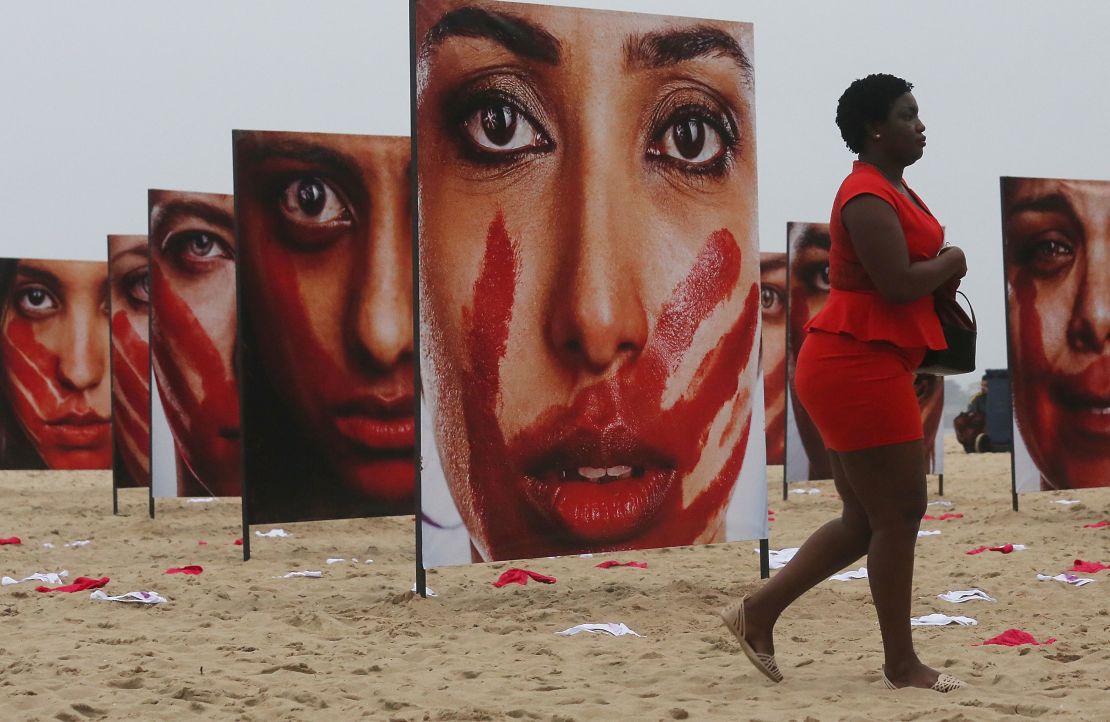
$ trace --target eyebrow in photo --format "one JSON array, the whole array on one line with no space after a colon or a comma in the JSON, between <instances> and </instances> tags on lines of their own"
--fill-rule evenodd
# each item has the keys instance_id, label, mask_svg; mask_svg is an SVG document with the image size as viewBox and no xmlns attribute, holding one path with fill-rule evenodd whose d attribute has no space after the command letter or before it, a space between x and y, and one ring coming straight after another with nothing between
<instances>
[{"instance_id":1,"label":"eyebrow in photo","mask_svg":"<svg viewBox=\"0 0 1110 722\"><path fill-rule=\"evenodd\" d=\"M760 259L760 267L761 273L782 269L786 267L786 260L785 255L769 259Z\"/></svg>"},{"instance_id":2,"label":"eyebrow in photo","mask_svg":"<svg viewBox=\"0 0 1110 722\"><path fill-rule=\"evenodd\" d=\"M17 272L17 277L27 280L43 284L55 289L59 288L61 285L60 281L55 274L47 270L25 265L25 262L19 264Z\"/></svg>"},{"instance_id":3,"label":"eyebrow in photo","mask_svg":"<svg viewBox=\"0 0 1110 722\"><path fill-rule=\"evenodd\" d=\"M561 45L559 40L537 24L508 13L471 6L463 6L447 13L427 32L421 55L425 57L450 37L480 38L492 41L519 57L555 65L561 63Z\"/></svg>"},{"instance_id":4,"label":"eyebrow in photo","mask_svg":"<svg viewBox=\"0 0 1110 722\"><path fill-rule=\"evenodd\" d=\"M158 202L153 208L151 222L151 236L160 237L164 228L180 220L191 218L199 218L209 223L226 229L229 234L234 226L233 216L224 210L202 201L183 199L172 199L165 202Z\"/></svg>"},{"instance_id":5,"label":"eyebrow in photo","mask_svg":"<svg viewBox=\"0 0 1110 722\"><path fill-rule=\"evenodd\" d=\"M265 135L248 134L239 141L239 148L245 162L251 166L267 160L287 160L326 170L326 174L334 177L346 186L357 188L365 194L368 192L362 179L362 173L357 162L347 154L318 143L304 140L288 139L280 139L268 140Z\"/></svg>"},{"instance_id":6,"label":"eyebrow in photo","mask_svg":"<svg viewBox=\"0 0 1110 722\"><path fill-rule=\"evenodd\" d=\"M1077 216L1071 202L1065 194L1058 192L1040 194L1027 197L1007 203L1007 215L1012 216L1023 212L1056 213L1067 215L1073 218Z\"/></svg>"},{"instance_id":7,"label":"eyebrow in photo","mask_svg":"<svg viewBox=\"0 0 1110 722\"><path fill-rule=\"evenodd\" d=\"M803 251L812 248L823 250L830 250L831 244L831 239L829 233L812 227L807 229L796 243L794 247L796 251Z\"/></svg>"},{"instance_id":8,"label":"eyebrow in photo","mask_svg":"<svg viewBox=\"0 0 1110 722\"><path fill-rule=\"evenodd\" d=\"M446 13L427 33L421 54L425 57L450 37L481 38L493 42L521 58L558 66L561 61L561 42L540 25L507 13L467 5ZM631 67L658 69L697 59L719 57L732 60L750 82L752 71L752 63L735 38L722 30L707 24L629 36L623 44L626 64Z\"/></svg>"}]
</instances>

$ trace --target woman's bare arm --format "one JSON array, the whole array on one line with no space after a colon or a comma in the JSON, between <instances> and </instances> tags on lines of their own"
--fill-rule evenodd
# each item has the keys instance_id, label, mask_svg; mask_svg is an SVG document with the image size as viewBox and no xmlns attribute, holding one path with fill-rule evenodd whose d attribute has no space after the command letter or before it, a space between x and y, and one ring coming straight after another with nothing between
<instances>
[{"instance_id":1,"label":"woman's bare arm","mask_svg":"<svg viewBox=\"0 0 1110 722\"><path fill-rule=\"evenodd\" d=\"M842 208L841 215L856 254L871 280L883 298L894 303L908 303L930 294L940 286L954 277L962 277L966 272L966 263L963 252L959 248L949 247L948 251L935 258L915 263L910 262L903 232L895 210L886 202L873 195L861 195L851 200Z\"/></svg>"}]
</instances>

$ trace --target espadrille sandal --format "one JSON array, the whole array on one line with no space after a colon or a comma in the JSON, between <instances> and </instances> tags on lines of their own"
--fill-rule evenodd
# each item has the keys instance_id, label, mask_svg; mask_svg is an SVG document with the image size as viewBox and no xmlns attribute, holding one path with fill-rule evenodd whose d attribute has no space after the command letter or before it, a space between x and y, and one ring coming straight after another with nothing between
<instances>
[{"instance_id":1,"label":"espadrille sandal","mask_svg":"<svg viewBox=\"0 0 1110 722\"><path fill-rule=\"evenodd\" d=\"M963 681L953 676L946 673L941 673L935 683L928 689L943 693L948 693L965 687L966 685ZM883 672L882 680L887 688L893 690L901 688L894 685Z\"/></svg>"},{"instance_id":2,"label":"espadrille sandal","mask_svg":"<svg viewBox=\"0 0 1110 722\"><path fill-rule=\"evenodd\" d=\"M741 601L720 611L719 615L726 626L738 641L745 654L755 667L771 680L777 683L782 681L783 677L776 662L774 655L758 653L746 642L745 635L744 601L748 598L744 597Z\"/></svg>"}]
</instances>

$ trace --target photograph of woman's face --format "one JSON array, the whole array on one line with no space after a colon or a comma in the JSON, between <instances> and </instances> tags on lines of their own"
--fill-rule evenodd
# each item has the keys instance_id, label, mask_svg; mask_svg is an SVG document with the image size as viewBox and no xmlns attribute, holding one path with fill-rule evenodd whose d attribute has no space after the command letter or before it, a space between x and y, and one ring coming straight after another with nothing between
<instances>
[{"instance_id":1,"label":"photograph of woman's face","mask_svg":"<svg viewBox=\"0 0 1110 722\"><path fill-rule=\"evenodd\" d=\"M0 308L0 371L2 375L2 396L16 422L46 469L111 469L112 458L110 419L111 409L108 349L108 274L107 263L21 259L14 263L14 277Z\"/></svg>"},{"instance_id":2,"label":"photograph of woman's face","mask_svg":"<svg viewBox=\"0 0 1110 722\"><path fill-rule=\"evenodd\" d=\"M313 519L413 513L415 423L412 260L411 141L406 137L242 131L236 133L236 169L244 308L249 319L251 352L256 357L265 385L281 403L282 423L298 432L296 455L323 470L310 495L315 497ZM247 448L246 466L253 504L256 469L265 468L252 443ZM278 478L257 479L262 507L279 503L265 496L279 493ZM304 487L292 478L286 487L305 495ZM251 439L259 432L251 425Z\"/></svg>"},{"instance_id":3,"label":"photograph of woman's face","mask_svg":"<svg viewBox=\"0 0 1110 722\"><path fill-rule=\"evenodd\" d=\"M725 541L724 513L744 461L759 354L760 275L756 230L756 174L750 25L533 5L427 0L416 5L419 229L422 374L448 486L479 558L487 560Z\"/></svg>"},{"instance_id":4,"label":"photograph of woman's face","mask_svg":"<svg viewBox=\"0 0 1110 722\"><path fill-rule=\"evenodd\" d=\"M786 357L785 353L787 302L787 274L785 253L762 252L760 264L761 278L762 360L764 377L767 465L780 465L784 463L786 404Z\"/></svg>"},{"instance_id":5,"label":"photograph of woman's face","mask_svg":"<svg viewBox=\"0 0 1110 722\"><path fill-rule=\"evenodd\" d=\"M825 305L830 291L829 268L829 252L831 244L828 224L790 222L787 226L788 260L788 301L789 328L787 357L788 381L792 415L807 462L807 468L799 470L786 469L787 481L832 479L831 465L819 432L794 392L794 367L806 335L805 326Z\"/></svg>"},{"instance_id":6,"label":"photograph of woman's face","mask_svg":"<svg viewBox=\"0 0 1110 722\"><path fill-rule=\"evenodd\" d=\"M233 360L237 327L236 321L234 207L231 195L154 190L149 192L152 321L151 326L151 348L153 368L161 402L172 434L177 458L178 496L238 496L241 490L239 407Z\"/></svg>"},{"instance_id":7,"label":"photograph of woman's face","mask_svg":"<svg viewBox=\"0 0 1110 722\"><path fill-rule=\"evenodd\" d=\"M1002 178L1001 189L1011 368L1015 417L1020 436L1040 474L1042 490L1110 486L1110 217L1110 181L1015 178Z\"/></svg>"},{"instance_id":8,"label":"photograph of woman's face","mask_svg":"<svg viewBox=\"0 0 1110 722\"><path fill-rule=\"evenodd\" d=\"M146 235L110 235L108 239L111 326L112 420L116 460L114 472L115 487L140 486L150 486L150 353L149 349L150 287L149 248Z\"/></svg>"},{"instance_id":9,"label":"photograph of woman's face","mask_svg":"<svg viewBox=\"0 0 1110 722\"><path fill-rule=\"evenodd\" d=\"M789 382L792 389L794 365L806 336L805 325L826 305L831 287L829 257L831 242L828 224L788 222L789 276ZM943 448L938 452L936 439L943 409L943 379L929 374L917 374L914 380L915 391L922 415L924 437L923 441L927 473L938 473L943 462ZM832 479L832 471L828 456L819 432L795 394L791 393L792 410L798 435L808 461L808 469L787 471L787 481Z\"/></svg>"}]
</instances>

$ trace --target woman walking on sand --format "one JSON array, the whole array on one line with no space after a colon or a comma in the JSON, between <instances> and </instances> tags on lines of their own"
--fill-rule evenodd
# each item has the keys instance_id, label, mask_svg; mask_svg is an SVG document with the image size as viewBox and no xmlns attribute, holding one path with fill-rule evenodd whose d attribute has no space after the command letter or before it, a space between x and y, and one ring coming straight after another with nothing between
<instances>
[{"instance_id":1,"label":"woman walking on sand","mask_svg":"<svg viewBox=\"0 0 1110 722\"><path fill-rule=\"evenodd\" d=\"M926 143L911 84L888 74L875 74L853 82L839 99L836 120L846 145L859 157L837 193L831 216L830 293L826 306L805 326L808 333L796 365L797 395L819 429L829 455L835 484L843 503L842 515L814 532L787 566L754 593L720 613L755 666L776 683L783 678L774 658L773 627L784 610L810 588L867 554L870 586L878 616L885 654L883 678L888 688L917 687L949 692L964 686L962 681L924 665L914 650L909 621L916 535L927 504L922 422L914 391L914 373L927 349L945 349L944 336L933 306L933 293L942 287L951 292L967 271L963 251L943 244L943 229L922 201L901 178L905 168L921 158Z\"/></svg>"}]
</instances>

